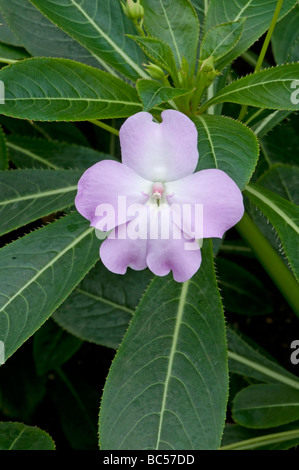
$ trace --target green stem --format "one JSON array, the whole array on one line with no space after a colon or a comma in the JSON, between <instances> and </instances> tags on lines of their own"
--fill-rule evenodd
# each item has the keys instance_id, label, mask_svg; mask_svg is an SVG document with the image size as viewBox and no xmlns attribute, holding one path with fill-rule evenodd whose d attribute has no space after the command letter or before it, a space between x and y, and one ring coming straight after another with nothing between
<instances>
[{"instance_id":1,"label":"green stem","mask_svg":"<svg viewBox=\"0 0 299 470\"><path fill-rule=\"evenodd\" d=\"M242 219L236 226L236 228L244 240L245 240L252 250L257 258L287 301L291 308L293 309L297 316L299 316L299 285L294 277L287 267L254 223L248 214L246 212Z\"/></svg>"},{"instance_id":2,"label":"green stem","mask_svg":"<svg viewBox=\"0 0 299 470\"><path fill-rule=\"evenodd\" d=\"M282 5L284 0L278 0L274 14L271 23L264 41L262 49L259 56L255 67L254 72L255 73L259 71L263 63L273 32L277 22ZM239 116L239 120L243 120L243 119L247 112L247 105L243 105L240 112Z\"/></svg>"},{"instance_id":3,"label":"green stem","mask_svg":"<svg viewBox=\"0 0 299 470\"><path fill-rule=\"evenodd\" d=\"M245 440L227 445L220 448L220 450L239 450L254 449L260 447L283 442L299 438L299 428L294 430L286 431L282 432L269 434Z\"/></svg>"},{"instance_id":4,"label":"green stem","mask_svg":"<svg viewBox=\"0 0 299 470\"><path fill-rule=\"evenodd\" d=\"M0 58L0 63L13 64L17 62L19 61L17 60L5 58Z\"/></svg>"},{"instance_id":5,"label":"green stem","mask_svg":"<svg viewBox=\"0 0 299 470\"><path fill-rule=\"evenodd\" d=\"M102 122L103 121L95 120L86 120L89 122L111 133L117 136L119 136L119 131L111 126Z\"/></svg>"}]
</instances>

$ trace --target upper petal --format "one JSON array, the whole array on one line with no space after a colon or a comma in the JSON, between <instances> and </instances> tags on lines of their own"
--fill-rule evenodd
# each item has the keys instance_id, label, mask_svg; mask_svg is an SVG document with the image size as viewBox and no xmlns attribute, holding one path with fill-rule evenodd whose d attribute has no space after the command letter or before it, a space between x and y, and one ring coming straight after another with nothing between
<instances>
[{"instance_id":1,"label":"upper petal","mask_svg":"<svg viewBox=\"0 0 299 470\"><path fill-rule=\"evenodd\" d=\"M185 231L196 238L204 238L217 237L222 238L224 233L238 222L242 218L244 211L243 199L241 191L235 183L226 173L221 170L213 169L199 171L178 181L171 182L164 186L170 205L174 204L181 209L181 228L184 223L190 230ZM202 226L195 228L195 220L188 221L184 220L184 204L188 215L188 205L194 209L194 205L202 205ZM195 211L193 209L190 213L194 215Z\"/></svg>"},{"instance_id":2,"label":"upper petal","mask_svg":"<svg viewBox=\"0 0 299 470\"><path fill-rule=\"evenodd\" d=\"M163 120L161 124L153 122L153 118L151 114L146 112L140 112L130 117L125 121L120 130L120 140L122 156L122 162L135 171L141 176L152 181L170 181L182 178L193 173L197 165L198 160L197 139L197 131L193 122L183 113L173 110L167 110L162 112L161 116Z\"/></svg>"},{"instance_id":3,"label":"upper petal","mask_svg":"<svg viewBox=\"0 0 299 470\"><path fill-rule=\"evenodd\" d=\"M96 227L100 230L110 230L134 217L127 213L127 209L134 204L143 204L147 201L151 188L151 182L145 180L128 167L118 162L110 160L104 160L97 163L84 172L78 183L78 190L75 202L78 212L90 221L92 226Z\"/></svg>"}]
</instances>

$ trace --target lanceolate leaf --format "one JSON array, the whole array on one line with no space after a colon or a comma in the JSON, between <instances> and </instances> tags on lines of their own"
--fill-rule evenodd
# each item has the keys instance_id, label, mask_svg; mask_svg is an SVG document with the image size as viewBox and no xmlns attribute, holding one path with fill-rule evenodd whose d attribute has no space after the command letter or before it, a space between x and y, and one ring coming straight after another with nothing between
<instances>
[{"instance_id":1,"label":"lanceolate leaf","mask_svg":"<svg viewBox=\"0 0 299 470\"><path fill-rule=\"evenodd\" d=\"M171 75L174 80L177 78L177 71L175 62L173 54L168 44L165 42L156 38L149 37L145 36L135 36L129 35L130 38L135 40L149 58L164 69Z\"/></svg>"},{"instance_id":2,"label":"lanceolate leaf","mask_svg":"<svg viewBox=\"0 0 299 470\"><path fill-rule=\"evenodd\" d=\"M196 12L200 23L201 29L204 24L204 22L206 11L205 11L208 6L208 4L209 0L191 0L191 2Z\"/></svg>"},{"instance_id":3,"label":"lanceolate leaf","mask_svg":"<svg viewBox=\"0 0 299 470\"><path fill-rule=\"evenodd\" d=\"M44 431L36 427L31 426L27 426L21 423L9 422L0 422L0 450L55 450L55 445L51 437Z\"/></svg>"},{"instance_id":4,"label":"lanceolate leaf","mask_svg":"<svg viewBox=\"0 0 299 470\"><path fill-rule=\"evenodd\" d=\"M130 269L124 276L114 274L107 270L104 265L100 262L95 267L83 280L75 290L54 314L53 318L59 325L74 335L82 339L98 344L117 349L127 329L135 309L139 302L142 295L153 277L152 273L147 270L140 272L136 272Z\"/></svg>"},{"instance_id":5,"label":"lanceolate leaf","mask_svg":"<svg viewBox=\"0 0 299 470\"><path fill-rule=\"evenodd\" d=\"M293 113L291 116L280 125L276 127L274 131L263 137L262 142L262 148L269 166L276 163L285 163L291 165L295 165L299 166L299 141L298 136L299 120L299 116Z\"/></svg>"},{"instance_id":6,"label":"lanceolate leaf","mask_svg":"<svg viewBox=\"0 0 299 470\"><path fill-rule=\"evenodd\" d=\"M136 45L130 39L126 38L125 34L134 33L135 29L132 22L128 19L124 15L119 1L103 0L85 1L73 0L29 0L44 14L55 23L63 30L102 60L126 76L132 79L136 79L142 77L146 78L146 74L140 65L143 60L143 55Z\"/></svg>"},{"instance_id":7,"label":"lanceolate leaf","mask_svg":"<svg viewBox=\"0 0 299 470\"><path fill-rule=\"evenodd\" d=\"M258 72L242 78L230 84L217 93L213 98L203 105L202 110L203 111L213 104L224 102L230 102L262 108L289 110L299 110L299 101L296 97L296 90L294 86L299 75L299 63L294 64L289 64L275 67Z\"/></svg>"},{"instance_id":8,"label":"lanceolate leaf","mask_svg":"<svg viewBox=\"0 0 299 470\"><path fill-rule=\"evenodd\" d=\"M299 205L299 167L295 166L279 164L275 164L266 172L259 178L258 183L277 194L295 204L295 205Z\"/></svg>"},{"instance_id":9,"label":"lanceolate leaf","mask_svg":"<svg viewBox=\"0 0 299 470\"><path fill-rule=\"evenodd\" d=\"M77 190L77 184L82 172L78 171L73 171L31 170L15 170L0 172L0 235L1 235L47 215L73 205Z\"/></svg>"},{"instance_id":10,"label":"lanceolate leaf","mask_svg":"<svg viewBox=\"0 0 299 470\"><path fill-rule=\"evenodd\" d=\"M277 24L273 33L272 38L272 44L273 54L277 64L281 64L293 61L299 60L299 55L297 58L293 57L293 53L297 46L295 45L299 43L299 33L298 29L299 15L299 6L298 3L292 11L281 21Z\"/></svg>"},{"instance_id":11,"label":"lanceolate leaf","mask_svg":"<svg viewBox=\"0 0 299 470\"><path fill-rule=\"evenodd\" d=\"M37 373L40 376L46 375L49 371L57 369L71 358L78 350L82 346L82 341L74 336L68 333L61 328L50 318L35 334L33 340L33 348L34 360Z\"/></svg>"},{"instance_id":12,"label":"lanceolate leaf","mask_svg":"<svg viewBox=\"0 0 299 470\"><path fill-rule=\"evenodd\" d=\"M5 44L11 45L13 46L22 47L22 43L16 36L9 27L3 15L0 12L0 21L1 25L0 30L0 41ZM0 9L1 7L1 2L0 4Z\"/></svg>"},{"instance_id":13,"label":"lanceolate leaf","mask_svg":"<svg viewBox=\"0 0 299 470\"><path fill-rule=\"evenodd\" d=\"M197 170L212 168L217 168L226 172L237 184L242 190L250 179L257 162L259 152L257 139L251 130L242 124L227 117L210 115L205 114L194 119L198 132L198 139L199 161Z\"/></svg>"},{"instance_id":14,"label":"lanceolate leaf","mask_svg":"<svg viewBox=\"0 0 299 470\"><path fill-rule=\"evenodd\" d=\"M192 71L195 64L199 33L199 23L194 9L188 0L171 0L166 2L162 0L143 0L143 4L145 11L145 26L150 35L162 40L166 42L170 47L173 53L178 69L182 64L182 57L184 56Z\"/></svg>"},{"instance_id":15,"label":"lanceolate leaf","mask_svg":"<svg viewBox=\"0 0 299 470\"><path fill-rule=\"evenodd\" d=\"M203 263L198 273L189 281L183 284L174 282L170 276L155 279L149 287L135 313L129 328L112 365L104 391L100 415L100 445L102 449L157 449L172 450L195 449L215 449L219 447L224 421L228 386L223 312L214 271L211 245L208 241L203 248Z\"/></svg>"},{"instance_id":16,"label":"lanceolate leaf","mask_svg":"<svg viewBox=\"0 0 299 470\"><path fill-rule=\"evenodd\" d=\"M209 30L204 37L201 43L200 52L200 59L204 60L212 56L216 62L215 68L219 68L217 65L217 60L227 54L236 44L239 40L242 34L244 20L243 18L234 22L230 22L218 25Z\"/></svg>"},{"instance_id":17,"label":"lanceolate leaf","mask_svg":"<svg viewBox=\"0 0 299 470\"><path fill-rule=\"evenodd\" d=\"M285 385L279 384L260 384L248 387L240 391L235 397L233 405L233 418L237 423L250 428L269 428L286 424L299 419L299 391Z\"/></svg>"},{"instance_id":18,"label":"lanceolate leaf","mask_svg":"<svg viewBox=\"0 0 299 470\"><path fill-rule=\"evenodd\" d=\"M217 257L216 264L223 301L224 308L232 312L244 315L257 315L266 314L273 311L271 297L261 281L247 270L238 264L223 258Z\"/></svg>"},{"instance_id":19,"label":"lanceolate leaf","mask_svg":"<svg viewBox=\"0 0 299 470\"><path fill-rule=\"evenodd\" d=\"M49 141L44 139L39 139L14 135L9 135L7 143L9 151L9 157L18 168L49 168L57 170L62 168L69 169L86 169L101 160L106 159L114 159L111 155L100 152L88 147L61 142L53 140Z\"/></svg>"},{"instance_id":20,"label":"lanceolate leaf","mask_svg":"<svg viewBox=\"0 0 299 470\"><path fill-rule=\"evenodd\" d=\"M299 225L299 207L285 199L262 187L254 184L247 187L245 192L253 203L258 206L270 221L278 233L292 269L297 279L299 279L299 252L298 247Z\"/></svg>"},{"instance_id":21,"label":"lanceolate leaf","mask_svg":"<svg viewBox=\"0 0 299 470\"><path fill-rule=\"evenodd\" d=\"M298 445L299 441L299 421L281 426L278 428L263 430L252 429L237 425L232 425L230 424L226 425L223 436L221 449L224 450L273 450L287 450Z\"/></svg>"},{"instance_id":22,"label":"lanceolate leaf","mask_svg":"<svg viewBox=\"0 0 299 470\"><path fill-rule=\"evenodd\" d=\"M229 365L229 371L267 383L282 383L299 391L299 378L287 371L281 366L267 357L255 348L248 344L235 332L231 328L227 328L228 349Z\"/></svg>"},{"instance_id":23,"label":"lanceolate leaf","mask_svg":"<svg viewBox=\"0 0 299 470\"><path fill-rule=\"evenodd\" d=\"M0 170L4 170L7 169L8 165L8 159L7 150L6 139L1 126L0 127Z\"/></svg>"},{"instance_id":24,"label":"lanceolate leaf","mask_svg":"<svg viewBox=\"0 0 299 470\"><path fill-rule=\"evenodd\" d=\"M71 59L91 65L99 67L103 64L87 50L71 38L50 21L37 9L31 4L29 0L11 0L8 2L5 0L0 0L0 9L4 15L11 29L20 40L15 44L15 41L7 43L15 45L23 45L33 56L52 57L59 57Z\"/></svg>"},{"instance_id":25,"label":"lanceolate leaf","mask_svg":"<svg viewBox=\"0 0 299 470\"><path fill-rule=\"evenodd\" d=\"M0 112L9 116L35 120L56 120L77 121L89 119L121 117L126 117L141 110L142 106L134 89L121 80L102 71L76 62L64 59L42 58L32 58L6 67L0 71L0 78L5 84L5 104L0 105Z\"/></svg>"},{"instance_id":26,"label":"lanceolate leaf","mask_svg":"<svg viewBox=\"0 0 299 470\"><path fill-rule=\"evenodd\" d=\"M168 87L156 81L152 80L141 79L137 83L137 90L140 97L144 105L143 111L148 111L155 106L181 96L183 96L191 92L190 90L178 88Z\"/></svg>"},{"instance_id":27,"label":"lanceolate leaf","mask_svg":"<svg viewBox=\"0 0 299 470\"><path fill-rule=\"evenodd\" d=\"M237 0L239 2L223 0L211 0L209 6L205 22L204 34L213 27L224 22L236 21L242 18L246 18L241 39L231 51L219 61L219 67L222 68L248 49L269 27L277 4L277 0L268 0L266 3L259 0ZM284 0L280 13L279 20L290 11L296 4L296 0Z\"/></svg>"},{"instance_id":28,"label":"lanceolate leaf","mask_svg":"<svg viewBox=\"0 0 299 470\"><path fill-rule=\"evenodd\" d=\"M1 288L0 309L0 339L5 343L5 358L9 357L36 331L71 292L96 262L98 258L99 241L94 235L94 230L77 214L71 214L54 223L25 236L6 246L0 250L0 284Z\"/></svg>"}]
</instances>

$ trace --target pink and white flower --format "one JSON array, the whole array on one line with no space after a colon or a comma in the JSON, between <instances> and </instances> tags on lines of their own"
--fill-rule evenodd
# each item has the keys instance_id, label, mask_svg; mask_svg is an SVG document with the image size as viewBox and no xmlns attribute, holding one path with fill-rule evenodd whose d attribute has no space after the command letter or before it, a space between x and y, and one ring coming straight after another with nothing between
<instances>
[{"instance_id":1,"label":"pink and white flower","mask_svg":"<svg viewBox=\"0 0 299 470\"><path fill-rule=\"evenodd\" d=\"M165 276L172 270L175 281L184 282L193 276L201 265L201 256L199 239L213 237L222 238L225 232L240 220L244 211L242 194L235 182L223 171L216 169L210 169L194 172L198 163L197 132L195 125L186 115L174 110L162 111L162 124L153 122L152 115L146 112L137 113L126 120L120 130L120 139L122 158L122 163L111 160L100 161L84 172L78 184L78 191L75 202L77 211L90 221L91 226L111 232L100 247L100 256L105 266L114 273L124 274L129 267L138 271L147 267L157 276ZM197 206L202 207L202 218L199 224L196 210ZM184 210L185 206L189 208L187 221ZM165 238L165 229L166 224L169 229ZM125 200L126 207L120 201Z\"/></svg>"}]
</instances>

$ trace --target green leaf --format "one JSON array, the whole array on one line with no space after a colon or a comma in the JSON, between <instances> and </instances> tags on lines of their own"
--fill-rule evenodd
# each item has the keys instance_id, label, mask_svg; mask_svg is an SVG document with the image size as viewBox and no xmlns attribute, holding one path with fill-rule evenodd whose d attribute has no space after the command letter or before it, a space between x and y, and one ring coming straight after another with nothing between
<instances>
[{"instance_id":1,"label":"green leaf","mask_svg":"<svg viewBox=\"0 0 299 470\"><path fill-rule=\"evenodd\" d=\"M298 246L299 224L299 207L285 199L275 194L275 193L255 184L252 184L246 188L245 193L256 206L265 214L276 230L281 240L285 252L291 267L296 278L299 279L299 257Z\"/></svg>"},{"instance_id":2,"label":"green leaf","mask_svg":"<svg viewBox=\"0 0 299 470\"><path fill-rule=\"evenodd\" d=\"M207 7L210 0L191 0L191 4L192 4L197 14L199 21L200 25L203 25L204 23L206 11L205 11Z\"/></svg>"},{"instance_id":3,"label":"green leaf","mask_svg":"<svg viewBox=\"0 0 299 470\"><path fill-rule=\"evenodd\" d=\"M94 229L77 214L71 214L54 223L25 236L6 246L0 250L0 282L1 288L0 311L0 339L4 341L6 358L10 357L45 321L58 307L97 261L98 255L99 242L94 235Z\"/></svg>"},{"instance_id":4,"label":"green leaf","mask_svg":"<svg viewBox=\"0 0 299 470\"><path fill-rule=\"evenodd\" d=\"M84 146L70 144L53 140L49 141L44 139L38 139L24 136L8 135L7 145L9 149L9 156L11 161L17 166L21 168L49 168L57 170L63 168L67 169L72 168L85 170L99 161L106 159L115 159L111 155L100 152Z\"/></svg>"},{"instance_id":5,"label":"green leaf","mask_svg":"<svg viewBox=\"0 0 299 470\"><path fill-rule=\"evenodd\" d=\"M223 0L211 0L209 6L205 22L204 34L213 27L221 23L236 21L242 18L247 18L244 27L241 39L232 50L219 61L218 67L221 69L226 65L231 62L249 48L258 38L264 34L269 27L275 11L277 0L269 0L266 2L260 2L260 0L238 0L238 2ZM283 18L296 4L296 0L284 0L280 13L279 19Z\"/></svg>"},{"instance_id":6,"label":"green leaf","mask_svg":"<svg viewBox=\"0 0 299 470\"><path fill-rule=\"evenodd\" d=\"M15 61L29 57L29 54L24 49L0 43L0 62L7 63L14 63Z\"/></svg>"},{"instance_id":7,"label":"green leaf","mask_svg":"<svg viewBox=\"0 0 299 470\"><path fill-rule=\"evenodd\" d=\"M266 135L269 131L275 127L280 123L293 112L289 111L283 111L277 110L273 112L273 111L264 110L263 113L265 113L265 117L253 124L250 122L250 126L257 136L257 137L261 138ZM276 128L275 133L276 133Z\"/></svg>"},{"instance_id":8,"label":"green leaf","mask_svg":"<svg viewBox=\"0 0 299 470\"><path fill-rule=\"evenodd\" d=\"M299 63L297 64L289 64L275 67L261 71L242 78L228 85L219 92L211 99L202 106L202 112L212 105L223 102L231 102L239 104L263 108L286 110L299 110L299 100L296 99L296 89L292 88L294 84L298 79L299 73Z\"/></svg>"},{"instance_id":9,"label":"green leaf","mask_svg":"<svg viewBox=\"0 0 299 470\"><path fill-rule=\"evenodd\" d=\"M3 114L24 119L41 120L55 120L78 121L90 119L101 119L117 117L126 117L141 110L142 106L134 89L121 80L102 71L77 62L64 59L42 58L31 58L6 67L0 71L0 78L5 84L5 104L2 104L0 109Z\"/></svg>"},{"instance_id":10,"label":"green leaf","mask_svg":"<svg viewBox=\"0 0 299 470\"><path fill-rule=\"evenodd\" d=\"M136 272L130 269L122 276L109 272L102 263L97 263L94 269L88 274L74 291L54 314L53 318L60 326L74 335L90 342L117 349L127 329L135 309L141 297L153 276L149 270L145 270L141 272Z\"/></svg>"},{"instance_id":11,"label":"green leaf","mask_svg":"<svg viewBox=\"0 0 299 470\"><path fill-rule=\"evenodd\" d=\"M233 419L239 424L246 427L255 428L270 428L286 424L299 419L299 391L285 385L279 384L261 384L250 386L240 391L235 397L233 405Z\"/></svg>"},{"instance_id":12,"label":"green leaf","mask_svg":"<svg viewBox=\"0 0 299 470\"><path fill-rule=\"evenodd\" d=\"M284 369L284 368L267 357L255 348L251 346L246 342L235 332L231 328L227 328L228 351L229 363L229 371L264 382L271 383L281 383L299 390L299 379L294 375Z\"/></svg>"},{"instance_id":13,"label":"green leaf","mask_svg":"<svg viewBox=\"0 0 299 470\"><path fill-rule=\"evenodd\" d=\"M85 378L77 374L65 374L61 369L56 371L56 379L50 390L51 397L56 406L60 427L73 449L86 451L91 450L98 450L97 439L97 420L99 401L99 394L95 387L88 383Z\"/></svg>"},{"instance_id":14,"label":"green leaf","mask_svg":"<svg viewBox=\"0 0 299 470\"><path fill-rule=\"evenodd\" d=\"M275 192L275 193L297 205L299 205L299 167L291 166L292 165L275 164L266 172L259 178L258 183L271 191Z\"/></svg>"},{"instance_id":15,"label":"green leaf","mask_svg":"<svg viewBox=\"0 0 299 470\"><path fill-rule=\"evenodd\" d=\"M253 449L262 450L287 450L298 445L299 443L299 434L298 421L272 430L268 430L266 435L264 431L247 428L235 424L233 425L229 424L225 426L222 442L221 450L249 450Z\"/></svg>"},{"instance_id":16,"label":"green leaf","mask_svg":"<svg viewBox=\"0 0 299 470\"><path fill-rule=\"evenodd\" d=\"M143 55L136 45L125 36L126 33L135 33L134 25L123 13L120 2L115 0L112 6L110 0L96 0L92 2L73 0L29 0L45 15L73 38L84 46L96 56L100 59L103 65L107 63L124 75L134 80L140 77L148 77L140 65L143 60Z\"/></svg>"},{"instance_id":17,"label":"green leaf","mask_svg":"<svg viewBox=\"0 0 299 470\"><path fill-rule=\"evenodd\" d=\"M111 368L104 390L100 415L100 441L101 449L161 449L165 450L218 449L224 424L228 384L223 311L215 277L211 242L204 244L202 266L193 279L182 284L174 282L170 276L154 279L144 296L135 313L127 333L118 351Z\"/></svg>"},{"instance_id":18,"label":"green leaf","mask_svg":"<svg viewBox=\"0 0 299 470\"><path fill-rule=\"evenodd\" d=\"M212 56L214 58L215 66L218 70L217 61L224 56L236 45L240 38L242 34L243 27L245 19L242 18L236 21L232 22L225 23L215 26L208 31L203 38L201 43L200 50L200 59L204 60Z\"/></svg>"},{"instance_id":19,"label":"green leaf","mask_svg":"<svg viewBox=\"0 0 299 470\"><path fill-rule=\"evenodd\" d=\"M12 31L8 25L3 15L0 12L0 25L1 23L0 32L0 39L1 43L3 43L14 46L21 47L24 45L22 43L18 38ZM0 9L1 7L1 2L0 4Z\"/></svg>"},{"instance_id":20,"label":"green leaf","mask_svg":"<svg viewBox=\"0 0 299 470\"><path fill-rule=\"evenodd\" d=\"M167 71L171 77L175 80L177 80L177 72L176 65L173 54L169 45L165 42L156 38L145 36L137 36L127 35L132 39L139 45L147 56L158 65Z\"/></svg>"},{"instance_id":21,"label":"green leaf","mask_svg":"<svg viewBox=\"0 0 299 470\"><path fill-rule=\"evenodd\" d=\"M272 132L265 136L263 138L261 142L262 146L262 149L269 166L275 163L285 163L291 165L299 165L299 142L298 138L299 116L295 114L293 114L280 125L275 128L275 132Z\"/></svg>"},{"instance_id":22,"label":"green leaf","mask_svg":"<svg viewBox=\"0 0 299 470\"><path fill-rule=\"evenodd\" d=\"M69 122L38 122L16 119L2 115L0 115L0 122L10 135L9 134L8 138L21 136L35 139L42 138L48 141L60 141L73 144L81 145L89 147L90 143L83 133L75 123Z\"/></svg>"},{"instance_id":23,"label":"green leaf","mask_svg":"<svg viewBox=\"0 0 299 470\"><path fill-rule=\"evenodd\" d=\"M36 427L28 426L21 423L5 422L0 422L0 450L55 450L55 445L51 437L44 431Z\"/></svg>"},{"instance_id":24,"label":"green leaf","mask_svg":"<svg viewBox=\"0 0 299 470\"><path fill-rule=\"evenodd\" d=\"M203 115L193 118L198 132L198 139L199 161L197 170L212 168L217 168L226 172L236 183L242 190L249 181L256 165L258 157L259 151L257 139L251 130L239 122L223 116Z\"/></svg>"},{"instance_id":25,"label":"green leaf","mask_svg":"<svg viewBox=\"0 0 299 470\"><path fill-rule=\"evenodd\" d=\"M1 126L0 127L0 170L6 170L8 167L8 155L6 138Z\"/></svg>"},{"instance_id":26,"label":"green leaf","mask_svg":"<svg viewBox=\"0 0 299 470\"><path fill-rule=\"evenodd\" d=\"M55 370L66 362L78 351L82 344L81 340L67 333L61 328L50 318L34 335L33 348L34 357L36 369L39 376L43 376L52 370Z\"/></svg>"},{"instance_id":27,"label":"green leaf","mask_svg":"<svg viewBox=\"0 0 299 470\"><path fill-rule=\"evenodd\" d=\"M138 93L142 101L144 106L143 110L148 111L155 106L168 101L187 94L193 90L185 89L168 87L156 81L153 80L139 79L136 84Z\"/></svg>"},{"instance_id":28,"label":"green leaf","mask_svg":"<svg viewBox=\"0 0 299 470\"><path fill-rule=\"evenodd\" d=\"M166 2L162 0L143 0L143 4L145 11L145 15L144 19L145 27L149 34L167 43L170 47L173 53L177 67L180 68L182 64L182 57L185 57L192 71L195 65L197 49L199 37L199 24L197 16L191 4L188 0L170 0Z\"/></svg>"},{"instance_id":29,"label":"green leaf","mask_svg":"<svg viewBox=\"0 0 299 470\"><path fill-rule=\"evenodd\" d=\"M1 235L31 222L45 216L73 205L77 190L77 184L82 172L78 171L73 171L31 170L12 170L10 171L0 172L0 214L1 218L0 231Z\"/></svg>"},{"instance_id":30,"label":"green leaf","mask_svg":"<svg viewBox=\"0 0 299 470\"><path fill-rule=\"evenodd\" d=\"M270 294L266 291L262 282L247 270L236 263L223 258L216 258L216 264L224 307L231 312L238 313L242 315L256 315L267 314L273 311L273 308Z\"/></svg>"},{"instance_id":31,"label":"green leaf","mask_svg":"<svg viewBox=\"0 0 299 470\"><path fill-rule=\"evenodd\" d=\"M11 0L8 2L5 0L0 0L0 9L4 15L10 28L19 39L19 41L7 42L11 44L25 47L33 56L52 57L60 57L74 60L98 67L102 66L98 59L78 43L71 38L50 21L43 15L31 4L29 0Z\"/></svg>"},{"instance_id":32,"label":"green leaf","mask_svg":"<svg viewBox=\"0 0 299 470\"><path fill-rule=\"evenodd\" d=\"M274 31L271 39L272 43L272 48L274 57L277 64L281 64L289 62L298 61L299 59L299 50L297 46L299 41L298 23L299 21L299 5L297 4L294 9L292 9L286 17L277 24ZM298 49L298 56L294 55Z\"/></svg>"}]
</instances>

